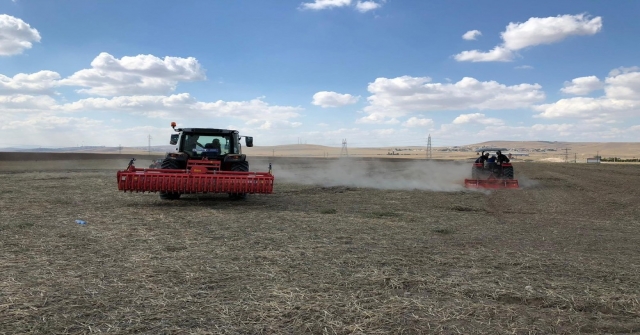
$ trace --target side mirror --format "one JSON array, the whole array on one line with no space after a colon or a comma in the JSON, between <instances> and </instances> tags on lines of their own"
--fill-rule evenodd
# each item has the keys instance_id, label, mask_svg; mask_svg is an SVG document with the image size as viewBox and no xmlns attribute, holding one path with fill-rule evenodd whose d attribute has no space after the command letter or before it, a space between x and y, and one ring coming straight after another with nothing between
<instances>
[{"instance_id":1,"label":"side mirror","mask_svg":"<svg viewBox=\"0 0 640 335\"><path fill-rule=\"evenodd\" d=\"M180 134L173 134L171 135L170 144L172 145L176 145L178 143L179 135Z\"/></svg>"},{"instance_id":2,"label":"side mirror","mask_svg":"<svg viewBox=\"0 0 640 335\"><path fill-rule=\"evenodd\" d=\"M253 147L253 137L250 137L246 136L245 138L245 142L247 147Z\"/></svg>"}]
</instances>

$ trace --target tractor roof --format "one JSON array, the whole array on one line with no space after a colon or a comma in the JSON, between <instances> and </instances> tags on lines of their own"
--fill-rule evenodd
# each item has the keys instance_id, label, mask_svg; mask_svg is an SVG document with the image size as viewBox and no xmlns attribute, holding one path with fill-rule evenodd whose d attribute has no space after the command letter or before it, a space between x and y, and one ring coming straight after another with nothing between
<instances>
[{"instance_id":1,"label":"tractor roof","mask_svg":"<svg viewBox=\"0 0 640 335\"><path fill-rule=\"evenodd\" d=\"M488 147L484 148L480 148L475 151L478 152L491 152L502 151L506 151L509 149L505 148L491 147Z\"/></svg>"},{"instance_id":2,"label":"tractor roof","mask_svg":"<svg viewBox=\"0 0 640 335\"><path fill-rule=\"evenodd\" d=\"M182 128L181 131L187 133L208 134L230 134L237 133L237 130L222 129L208 128Z\"/></svg>"}]
</instances>

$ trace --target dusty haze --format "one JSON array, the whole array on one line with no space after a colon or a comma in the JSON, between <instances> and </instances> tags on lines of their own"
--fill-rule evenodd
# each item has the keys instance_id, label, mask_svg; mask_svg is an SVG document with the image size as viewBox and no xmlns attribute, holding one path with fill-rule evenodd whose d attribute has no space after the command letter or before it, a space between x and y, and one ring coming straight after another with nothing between
<instances>
[{"instance_id":1,"label":"dusty haze","mask_svg":"<svg viewBox=\"0 0 640 335\"><path fill-rule=\"evenodd\" d=\"M310 164L299 164L287 162L273 164L273 173L277 180L294 183L317 185L328 187L335 186L343 186L398 190L410 190L455 191L465 190L464 185L464 179L470 177L470 165L465 163L428 161L400 161L396 162L374 161L361 161L346 159L340 159L314 165Z\"/></svg>"}]
</instances>

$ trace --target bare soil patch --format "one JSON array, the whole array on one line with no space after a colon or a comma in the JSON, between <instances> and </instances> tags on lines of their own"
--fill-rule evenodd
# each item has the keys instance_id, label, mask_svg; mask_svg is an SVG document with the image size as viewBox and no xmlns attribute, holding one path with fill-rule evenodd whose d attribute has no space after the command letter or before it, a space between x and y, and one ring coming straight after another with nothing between
<instances>
[{"instance_id":1,"label":"bare soil patch","mask_svg":"<svg viewBox=\"0 0 640 335\"><path fill-rule=\"evenodd\" d=\"M157 194L118 193L114 171L123 161L82 169L83 163L76 160L78 169L57 169L43 165L0 170L0 334L158 333L221 334L322 334L457 333L472 334L627 333L640 332L640 242L639 227L640 165L516 164L516 176L530 181L525 188L482 193L448 188L444 192L416 188L390 189L345 185L304 184L277 177L284 168L317 169L329 162L293 160L274 161L276 183L275 194L250 196L244 201L231 201L224 195L187 196L178 201L161 201ZM395 171L408 181L416 167L398 163L392 166L359 162L365 177ZM265 170L268 160L256 160L252 169ZM75 224L76 218L87 221L86 225Z\"/></svg>"}]
</instances>

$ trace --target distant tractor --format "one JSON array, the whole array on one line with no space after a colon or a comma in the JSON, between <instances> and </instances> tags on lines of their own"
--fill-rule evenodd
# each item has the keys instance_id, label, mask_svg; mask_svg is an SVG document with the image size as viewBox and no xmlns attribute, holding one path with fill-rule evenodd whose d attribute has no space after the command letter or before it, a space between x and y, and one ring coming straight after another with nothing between
<instances>
[{"instance_id":1,"label":"distant tractor","mask_svg":"<svg viewBox=\"0 0 640 335\"><path fill-rule=\"evenodd\" d=\"M182 194L199 193L228 193L232 199L244 199L247 194L259 193L264 194L272 193L274 177L270 172L249 172L249 163L246 159L246 155L242 154L239 131L235 130L208 128L175 128L176 124L172 121L171 126L178 133L171 135L170 144L177 145L175 153L168 153L161 163L159 169L140 169L135 167L132 160L126 170L118 172L118 188L123 191L142 192L159 192L161 199L170 200L179 199ZM253 137L244 136L247 147L253 147Z\"/></svg>"},{"instance_id":2,"label":"distant tractor","mask_svg":"<svg viewBox=\"0 0 640 335\"><path fill-rule=\"evenodd\" d=\"M506 148L482 148L477 150L481 155L489 158L488 160L482 163L474 162L471 171L471 179L465 179L465 187L470 188L485 188L489 189L512 188L519 188L518 180L514 179L514 168L510 162L504 162L500 163L493 160L497 158L497 154L507 150Z\"/></svg>"}]
</instances>

